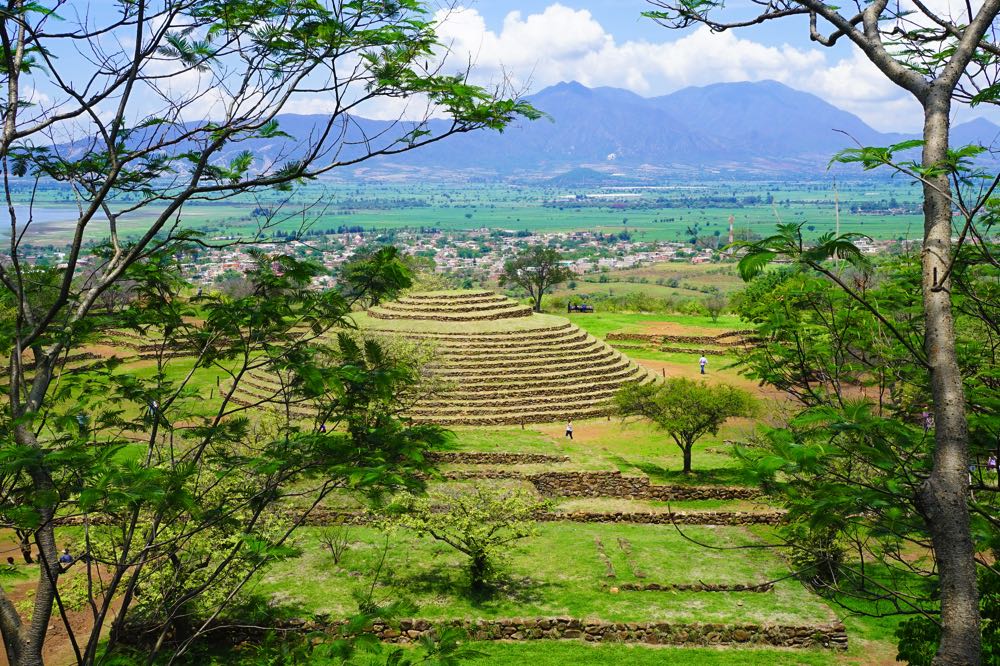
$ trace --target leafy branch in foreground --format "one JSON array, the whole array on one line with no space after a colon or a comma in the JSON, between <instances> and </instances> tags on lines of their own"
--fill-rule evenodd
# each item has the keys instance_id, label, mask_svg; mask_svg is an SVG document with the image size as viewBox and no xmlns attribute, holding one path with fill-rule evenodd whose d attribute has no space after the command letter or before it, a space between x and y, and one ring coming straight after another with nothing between
<instances>
[{"instance_id":1,"label":"leafy branch in foreground","mask_svg":"<svg viewBox=\"0 0 1000 666\"><path fill-rule=\"evenodd\" d=\"M868 169L884 166L909 177L922 188L923 214L920 289L923 345L907 346L912 361L928 370L931 399L927 409L935 417L933 465L920 490L922 513L931 538L940 588L941 638L934 660L941 664L978 664L982 661L980 608L972 517L965 499L969 491L968 467L970 460L969 422L953 314L956 262L970 239L983 260L998 267L995 247L983 234L990 227L989 202L1000 180L997 173L981 178L973 164L979 148L951 148L950 123L956 102L1000 105L1000 88L994 84L1000 71L1000 48L996 30L1000 0L987 0L945 13L923 1L906 6L882 0L844 9L818 0L780 0L759 4L750 14L718 0L650 0L649 18L672 30L706 25L714 33L747 29L771 22L807 18L810 41L828 48L847 42L891 83L912 97L921 109L923 122L920 143L906 142L886 148L853 148L839 157L842 162L856 163ZM747 266L749 275L778 255L777 247L764 247ZM894 328L891 316L867 300L867 307L883 326ZM920 159L897 163L897 153L920 149ZM830 237L818 245L850 253L850 247L833 248L839 241ZM955 210L962 214L957 243L954 239ZM794 262L807 252L800 245L791 252ZM906 345L906 335L892 331L899 342Z\"/></svg>"}]
</instances>

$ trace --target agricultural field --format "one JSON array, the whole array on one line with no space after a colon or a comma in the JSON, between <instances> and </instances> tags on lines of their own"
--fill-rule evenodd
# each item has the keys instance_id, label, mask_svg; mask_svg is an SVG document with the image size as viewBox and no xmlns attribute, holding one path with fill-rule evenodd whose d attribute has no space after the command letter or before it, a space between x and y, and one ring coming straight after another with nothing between
<instances>
[{"instance_id":1,"label":"agricultural field","mask_svg":"<svg viewBox=\"0 0 1000 666\"><path fill-rule=\"evenodd\" d=\"M324 181L305 186L291 195L277 193L210 204L194 202L184 207L180 224L206 233L209 237L244 236L256 232L261 219L253 213L267 208L277 221L269 231L293 232L306 220L312 229L336 231L340 227L359 227L369 230L428 228L449 231L489 228L540 233L582 231L612 233L629 232L638 241L685 241L693 228L701 235L727 236L729 215L735 218L735 226L764 236L773 231L777 222L803 223L809 237L836 230L833 180L799 182L737 181L681 182L652 187L590 187L554 186L543 183L449 184L408 185L372 182ZM871 179L838 183L841 232L861 233L876 239L918 238L921 228L916 189L892 181ZM29 236L31 244L59 244L66 236L77 210L70 196L55 185L36 195L36 212ZM118 225L124 234L139 232L158 211L152 209L122 216ZM31 190L20 191L19 215L24 218ZM103 227L98 219L93 225L91 240L100 240ZM280 212L307 209L306 218Z\"/></svg>"}]
</instances>

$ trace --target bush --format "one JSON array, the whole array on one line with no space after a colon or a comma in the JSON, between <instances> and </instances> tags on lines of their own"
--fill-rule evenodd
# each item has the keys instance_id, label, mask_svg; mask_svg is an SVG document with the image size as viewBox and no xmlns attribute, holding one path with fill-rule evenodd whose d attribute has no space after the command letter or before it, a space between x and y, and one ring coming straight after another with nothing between
<instances>
[{"instance_id":1,"label":"bush","mask_svg":"<svg viewBox=\"0 0 1000 666\"><path fill-rule=\"evenodd\" d=\"M421 535L427 535L450 546L469 557L468 569L471 589L476 594L484 592L495 577L507 545L536 534L534 515L547 505L523 490L512 490L475 485L469 490L442 490L425 497L406 495L397 499L387 512L391 523L412 529Z\"/></svg>"},{"instance_id":2,"label":"bush","mask_svg":"<svg viewBox=\"0 0 1000 666\"><path fill-rule=\"evenodd\" d=\"M836 582L845 559L845 548L836 529L830 528L810 528L802 524L793 524L784 530L785 540L794 545L790 556L793 566L799 577L813 587L822 588Z\"/></svg>"}]
</instances>

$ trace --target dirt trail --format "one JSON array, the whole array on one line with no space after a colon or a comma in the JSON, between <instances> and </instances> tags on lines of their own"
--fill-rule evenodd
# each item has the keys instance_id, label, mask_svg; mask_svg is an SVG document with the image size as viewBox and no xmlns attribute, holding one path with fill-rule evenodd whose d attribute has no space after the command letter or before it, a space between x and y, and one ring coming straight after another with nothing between
<instances>
[{"instance_id":1,"label":"dirt trail","mask_svg":"<svg viewBox=\"0 0 1000 666\"><path fill-rule=\"evenodd\" d=\"M645 334L687 336L706 336L713 337L723 333L728 332L728 329L704 327L688 325L674 322L663 321L643 323L640 329L634 332Z\"/></svg>"}]
</instances>

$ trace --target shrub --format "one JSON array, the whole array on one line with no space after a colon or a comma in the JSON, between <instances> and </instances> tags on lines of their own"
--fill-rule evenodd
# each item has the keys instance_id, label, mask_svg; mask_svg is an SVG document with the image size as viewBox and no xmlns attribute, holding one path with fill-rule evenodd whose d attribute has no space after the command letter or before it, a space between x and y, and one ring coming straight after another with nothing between
<instances>
[{"instance_id":1,"label":"shrub","mask_svg":"<svg viewBox=\"0 0 1000 666\"><path fill-rule=\"evenodd\" d=\"M427 535L450 546L469 557L468 569L471 589L476 594L484 592L493 578L509 544L536 534L534 515L547 505L526 491L487 487L476 485L469 490L442 490L424 497L406 495L398 499L391 508L391 522L414 530L421 535Z\"/></svg>"}]
</instances>

